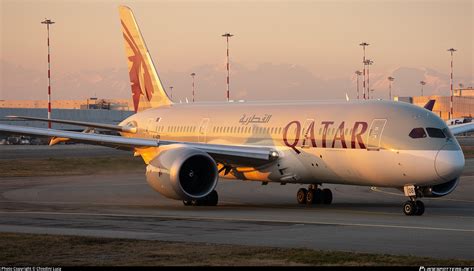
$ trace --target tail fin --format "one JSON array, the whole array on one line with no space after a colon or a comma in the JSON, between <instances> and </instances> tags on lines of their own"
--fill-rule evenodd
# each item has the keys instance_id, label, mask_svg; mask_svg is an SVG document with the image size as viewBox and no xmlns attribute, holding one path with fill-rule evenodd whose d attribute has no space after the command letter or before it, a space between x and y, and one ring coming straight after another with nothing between
<instances>
[{"instance_id":1,"label":"tail fin","mask_svg":"<svg viewBox=\"0 0 474 271\"><path fill-rule=\"evenodd\" d=\"M129 75L130 79L133 101L135 112L141 111L150 108L171 105L172 102L167 95L156 71L152 60L131 9L125 6L120 6L119 11L123 36L125 44L125 49L128 62Z\"/></svg>"},{"instance_id":2,"label":"tail fin","mask_svg":"<svg viewBox=\"0 0 474 271\"><path fill-rule=\"evenodd\" d=\"M436 100L432 99L433 100L429 100L424 106L424 108L430 111L432 111Z\"/></svg>"}]
</instances>

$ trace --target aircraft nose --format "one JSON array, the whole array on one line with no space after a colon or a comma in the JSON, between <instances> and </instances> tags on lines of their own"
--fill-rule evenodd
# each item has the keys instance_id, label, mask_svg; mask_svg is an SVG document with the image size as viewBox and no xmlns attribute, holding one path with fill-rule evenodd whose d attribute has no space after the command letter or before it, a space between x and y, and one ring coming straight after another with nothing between
<instances>
[{"instance_id":1,"label":"aircraft nose","mask_svg":"<svg viewBox=\"0 0 474 271\"><path fill-rule=\"evenodd\" d=\"M454 179L460 176L464 167L465 162L463 153L461 149L455 150L447 150L446 145L438 151L435 161L435 169L438 175L443 179L449 181Z\"/></svg>"}]
</instances>

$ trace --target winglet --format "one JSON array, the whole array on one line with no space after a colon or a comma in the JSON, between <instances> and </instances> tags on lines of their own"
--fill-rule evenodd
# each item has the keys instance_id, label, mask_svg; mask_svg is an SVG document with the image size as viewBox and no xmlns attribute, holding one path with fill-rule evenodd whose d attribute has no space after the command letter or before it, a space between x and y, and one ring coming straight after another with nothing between
<instances>
[{"instance_id":1,"label":"winglet","mask_svg":"<svg viewBox=\"0 0 474 271\"><path fill-rule=\"evenodd\" d=\"M123 36L124 40L129 72L133 101L135 112L141 111L150 108L171 105L172 103L165 91L162 84L140 31L132 11L128 6L120 6L119 11Z\"/></svg>"}]
</instances>

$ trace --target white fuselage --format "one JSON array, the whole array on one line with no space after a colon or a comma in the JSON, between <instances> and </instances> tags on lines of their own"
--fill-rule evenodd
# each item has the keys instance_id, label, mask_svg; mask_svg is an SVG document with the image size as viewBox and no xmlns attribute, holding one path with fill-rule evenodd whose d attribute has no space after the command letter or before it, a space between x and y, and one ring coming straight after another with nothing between
<instances>
[{"instance_id":1,"label":"white fuselage","mask_svg":"<svg viewBox=\"0 0 474 271\"><path fill-rule=\"evenodd\" d=\"M404 103L380 101L335 102L251 103L211 103L179 104L142 111L125 120L120 124L137 126L138 130L136 134L123 133L124 136L230 145L272 146L281 153L278 160L259 167L238 167L230 174L224 175L222 171L220 177L268 182L295 183L333 183L375 186L400 187L407 185L434 185L447 182L459 176L464 166L464 157L455 137L433 138L427 134L425 138L413 138L408 135L416 127L446 129L445 123L435 115L425 109Z\"/></svg>"}]
</instances>

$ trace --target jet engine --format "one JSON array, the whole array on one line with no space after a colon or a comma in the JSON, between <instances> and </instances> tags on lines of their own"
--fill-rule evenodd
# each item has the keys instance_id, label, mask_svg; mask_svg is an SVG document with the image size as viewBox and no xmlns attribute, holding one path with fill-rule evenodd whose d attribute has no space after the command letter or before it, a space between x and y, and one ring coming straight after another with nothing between
<instances>
[{"instance_id":1,"label":"jet engine","mask_svg":"<svg viewBox=\"0 0 474 271\"><path fill-rule=\"evenodd\" d=\"M424 197L441 197L447 195L453 191L457 186L459 182L459 177L448 182L432 186L422 187L421 186L421 191Z\"/></svg>"},{"instance_id":2,"label":"jet engine","mask_svg":"<svg viewBox=\"0 0 474 271\"><path fill-rule=\"evenodd\" d=\"M211 193L216 187L218 179L218 174L216 162L206 153L200 150L185 145L177 144L166 146L162 146L159 153L149 164L146 169L146 175L147 181L152 188L168 198L179 200L185 200L200 199L205 197Z\"/></svg>"}]
</instances>

